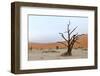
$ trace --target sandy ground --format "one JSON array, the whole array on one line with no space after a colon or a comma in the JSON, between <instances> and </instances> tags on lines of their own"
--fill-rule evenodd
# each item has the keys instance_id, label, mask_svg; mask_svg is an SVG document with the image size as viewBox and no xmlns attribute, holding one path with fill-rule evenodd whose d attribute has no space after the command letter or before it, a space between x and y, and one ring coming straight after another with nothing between
<instances>
[{"instance_id":1,"label":"sandy ground","mask_svg":"<svg viewBox=\"0 0 100 76\"><path fill-rule=\"evenodd\" d=\"M67 49L57 49L59 50L55 49L42 49L40 50L34 49L30 50L29 51L28 56L28 60L48 60L61 59L74 59L87 58L88 56L88 51L85 49L73 49L72 52L72 56L61 56L62 53L66 52Z\"/></svg>"}]
</instances>

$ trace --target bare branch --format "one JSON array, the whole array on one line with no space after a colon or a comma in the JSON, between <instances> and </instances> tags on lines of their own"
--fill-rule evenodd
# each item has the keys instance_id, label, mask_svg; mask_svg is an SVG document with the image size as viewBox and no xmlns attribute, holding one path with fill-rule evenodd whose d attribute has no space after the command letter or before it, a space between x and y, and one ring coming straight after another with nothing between
<instances>
[{"instance_id":1,"label":"bare branch","mask_svg":"<svg viewBox=\"0 0 100 76\"><path fill-rule=\"evenodd\" d=\"M74 32L78 26L76 26L70 33L70 34Z\"/></svg>"},{"instance_id":2,"label":"bare branch","mask_svg":"<svg viewBox=\"0 0 100 76\"><path fill-rule=\"evenodd\" d=\"M68 47L70 43L70 31L69 27L70 23L70 19L69 21L69 24L67 24L67 28L68 40Z\"/></svg>"},{"instance_id":3,"label":"bare branch","mask_svg":"<svg viewBox=\"0 0 100 76\"><path fill-rule=\"evenodd\" d=\"M71 30L69 29L70 23L70 19L69 22L67 25L67 31L63 32L66 33L67 33Z\"/></svg>"},{"instance_id":4,"label":"bare branch","mask_svg":"<svg viewBox=\"0 0 100 76\"><path fill-rule=\"evenodd\" d=\"M77 33L73 35L76 37L78 37L78 33Z\"/></svg>"},{"instance_id":5,"label":"bare branch","mask_svg":"<svg viewBox=\"0 0 100 76\"><path fill-rule=\"evenodd\" d=\"M76 41L77 41L78 37L78 33L76 34L75 34L71 37L69 45L73 46Z\"/></svg>"},{"instance_id":6,"label":"bare branch","mask_svg":"<svg viewBox=\"0 0 100 76\"><path fill-rule=\"evenodd\" d=\"M70 28L69 30L70 23L70 19L69 22L67 25L67 31L69 34Z\"/></svg>"},{"instance_id":7,"label":"bare branch","mask_svg":"<svg viewBox=\"0 0 100 76\"><path fill-rule=\"evenodd\" d=\"M79 37L78 32L75 37L76 41Z\"/></svg>"},{"instance_id":8,"label":"bare branch","mask_svg":"<svg viewBox=\"0 0 100 76\"><path fill-rule=\"evenodd\" d=\"M75 34L71 37L70 41L72 41L72 39L76 37L78 34L77 32L76 34Z\"/></svg>"},{"instance_id":9,"label":"bare branch","mask_svg":"<svg viewBox=\"0 0 100 76\"><path fill-rule=\"evenodd\" d=\"M62 44L66 46L68 45L63 42L56 42Z\"/></svg>"},{"instance_id":10,"label":"bare branch","mask_svg":"<svg viewBox=\"0 0 100 76\"><path fill-rule=\"evenodd\" d=\"M80 42L76 41L77 44L80 44Z\"/></svg>"},{"instance_id":11,"label":"bare branch","mask_svg":"<svg viewBox=\"0 0 100 76\"><path fill-rule=\"evenodd\" d=\"M69 22L67 25L69 28L70 23L70 19Z\"/></svg>"},{"instance_id":12,"label":"bare branch","mask_svg":"<svg viewBox=\"0 0 100 76\"><path fill-rule=\"evenodd\" d=\"M64 37L63 33L58 33L61 34L62 38L66 41L68 42L68 40Z\"/></svg>"}]
</instances>

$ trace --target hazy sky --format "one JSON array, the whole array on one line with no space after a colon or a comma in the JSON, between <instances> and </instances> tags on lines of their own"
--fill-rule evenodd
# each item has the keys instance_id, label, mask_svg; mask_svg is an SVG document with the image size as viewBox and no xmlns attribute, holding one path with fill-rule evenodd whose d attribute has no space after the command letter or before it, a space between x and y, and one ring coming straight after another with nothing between
<instances>
[{"instance_id":1,"label":"hazy sky","mask_svg":"<svg viewBox=\"0 0 100 76\"><path fill-rule=\"evenodd\" d=\"M35 15L29 15L29 22L28 26L29 24L29 30L28 28L29 32L29 42L42 43L56 42L60 41L64 41L60 34L58 33L62 32L61 33L66 31L67 27L67 24L69 23L69 19L71 24L70 26L70 30L71 30L75 27L78 26L78 27L73 34L77 33L82 34L87 34L88 30L88 17L75 17L69 16L71 17L67 16L51 16ZM66 36L66 33L65 34Z\"/></svg>"}]
</instances>

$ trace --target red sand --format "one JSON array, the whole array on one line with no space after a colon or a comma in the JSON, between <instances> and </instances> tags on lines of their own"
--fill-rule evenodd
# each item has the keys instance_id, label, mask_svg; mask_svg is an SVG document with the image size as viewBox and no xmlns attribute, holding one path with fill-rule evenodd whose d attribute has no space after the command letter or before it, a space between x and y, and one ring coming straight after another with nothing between
<instances>
[{"instance_id":1,"label":"red sand","mask_svg":"<svg viewBox=\"0 0 100 76\"><path fill-rule=\"evenodd\" d=\"M55 47L62 48L66 48L63 44L59 43L29 43L29 48L36 49L44 49L57 48ZM88 46L88 35L84 34L82 34L79 38L78 40L79 44L75 43L74 46L74 48L87 48Z\"/></svg>"}]
</instances>

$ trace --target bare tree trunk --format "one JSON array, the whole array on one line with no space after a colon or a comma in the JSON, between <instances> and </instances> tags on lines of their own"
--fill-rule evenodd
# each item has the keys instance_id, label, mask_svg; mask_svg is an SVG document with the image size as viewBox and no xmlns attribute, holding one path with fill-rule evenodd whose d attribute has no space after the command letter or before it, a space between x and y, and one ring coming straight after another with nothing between
<instances>
[{"instance_id":1,"label":"bare tree trunk","mask_svg":"<svg viewBox=\"0 0 100 76\"><path fill-rule=\"evenodd\" d=\"M60 56L72 56L72 48L69 46L67 50L68 51L64 53Z\"/></svg>"},{"instance_id":2,"label":"bare tree trunk","mask_svg":"<svg viewBox=\"0 0 100 76\"><path fill-rule=\"evenodd\" d=\"M66 53L67 56L72 56L72 51L71 53L72 49L73 48L69 48Z\"/></svg>"}]
</instances>

